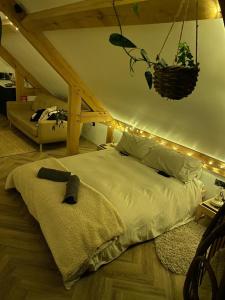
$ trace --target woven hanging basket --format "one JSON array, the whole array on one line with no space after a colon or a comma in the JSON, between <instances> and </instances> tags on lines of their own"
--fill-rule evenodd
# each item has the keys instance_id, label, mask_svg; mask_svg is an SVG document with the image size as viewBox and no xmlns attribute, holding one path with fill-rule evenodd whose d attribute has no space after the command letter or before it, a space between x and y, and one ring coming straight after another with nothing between
<instances>
[{"instance_id":1,"label":"woven hanging basket","mask_svg":"<svg viewBox=\"0 0 225 300\"><path fill-rule=\"evenodd\" d=\"M161 67L156 64L154 67L154 76L153 81L155 89L161 96L170 99L175 100L179 100L190 95L193 91L196 85L198 78L199 69L198 65L194 67L173 66Z\"/></svg>"},{"instance_id":2,"label":"woven hanging basket","mask_svg":"<svg viewBox=\"0 0 225 300\"><path fill-rule=\"evenodd\" d=\"M175 66L161 67L155 65L154 68L154 79L153 79L155 90L163 97L174 100L179 100L190 95L193 91L196 85L198 78L199 68L198 66L192 67Z\"/></svg>"}]
</instances>

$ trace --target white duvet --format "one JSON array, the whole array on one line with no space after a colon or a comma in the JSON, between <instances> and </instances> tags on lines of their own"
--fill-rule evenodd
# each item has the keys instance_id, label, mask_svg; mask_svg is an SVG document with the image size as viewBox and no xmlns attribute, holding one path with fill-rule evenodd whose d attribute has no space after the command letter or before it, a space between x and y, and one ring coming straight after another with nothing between
<instances>
[{"instance_id":1,"label":"white duvet","mask_svg":"<svg viewBox=\"0 0 225 300\"><path fill-rule=\"evenodd\" d=\"M201 195L202 183L197 179L187 184L181 182L174 178L166 178L156 173L156 171L148 167L132 157L122 156L114 149L99 151L63 158L59 160L64 167L73 173L79 176L82 182L91 187L110 202L123 223L124 229L118 238L110 241L107 240L98 247L93 255L89 257L88 268L86 261L86 266L84 270L96 270L102 265L116 258L132 244L153 238L166 231L172 228L186 223L192 218L196 208L201 201ZM37 190L35 196L36 202L39 196L48 198L48 190ZM18 187L16 183L17 179L13 175L14 186ZM30 206L35 205L33 200L29 199ZM51 249L53 253L58 249ZM13 178L11 173L8 178ZM42 201L43 206L46 201ZM39 222L38 216L35 216ZM68 221L72 223L73 219ZM65 248L65 256L67 255ZM75 280L79 278L72 278Z\"/></svg>"},{"instance_id":2,"label":"white duvet","mask_svg":"<svg viewBox=\"0 0 225 300\"><path fill-rule=\"evenodd\" d=\"M197 179L185 184L174 178L167 178L160 175L154 170L141 163L140 161L130 156L122 156L119 152L114 149L109 149L60 159L64 166L72 172L77 175L85 182L96 189L112 202L125 224L127 229L126 236L130 238L130 242L134 238L137 232L143 231L148 234L148 238L152 238L174 227L187 223L193 216L196 209L202 198L201 193L202 187L202 183Z\"/></svg>"}]
</instances>

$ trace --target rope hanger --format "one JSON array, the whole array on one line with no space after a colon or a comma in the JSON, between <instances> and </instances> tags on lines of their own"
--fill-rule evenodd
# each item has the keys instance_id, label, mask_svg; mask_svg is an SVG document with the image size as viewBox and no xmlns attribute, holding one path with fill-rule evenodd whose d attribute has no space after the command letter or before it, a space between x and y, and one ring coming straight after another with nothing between
<instances>
[{"instance_id":1,"label":"rope hanger","mask_svg":"<svg viewBox=\"0 0 225 300\"><path fill-rule=\"evenodd\" d=\"M184 14L180 32L178 45L177 50L177 54L178 52L179 45L182 39L184 28L184 24L187 17L190 4L190 0L183 0L181 1L176 14L174 18L173 22L170 27L169 31L167 35L159 52L158 57L160 57L163 50L171 34L173 29L176 22L178 22L178 18L183 11L184 13ZM196 65L198 62L198 26L199 28L198 21L198 0L196 0Z\"/></svg>"}]
</instances>

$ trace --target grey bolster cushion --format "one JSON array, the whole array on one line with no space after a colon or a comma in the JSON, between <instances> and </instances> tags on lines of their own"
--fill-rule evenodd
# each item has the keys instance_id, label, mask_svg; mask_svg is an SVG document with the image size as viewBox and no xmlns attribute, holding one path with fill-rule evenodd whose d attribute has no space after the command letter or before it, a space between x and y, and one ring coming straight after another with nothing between
<instances>
[{"instance_id":1,"label":"grey bolster cushion","mask_svg":"<svg viewBox=\"0 0 225 300\"><path fill-rule=\"evenodd\" d=\"M71 175L71 172L64 171L53 169L42 167L39 171L37 175L38 178L52 180L50 181L63 182L67 182L66 187L66 192L63 201L63 203L71 204L75 204L77 201L77 196L79 188L80 181L79 177L75 175Z\"/></svg>"},{"instance_id":2,"label":"grey bolster cushion","mask_svg":"<svg viewBox=\"0 0 225 300\"><path fill-rule=\"evenodd\" d=\"M58 182L67 182L69 180L71 173L72 172L69 172L53 169L42 167L39 171L37 175L37 177L44 179L46 179Z\"/></svg>"},{"instance_id":3,"label":"grey bolster cushion","mask_svg":"<svg viewBox=\"0 0 225 300\"><path fill-rule=\"evenodd\" d=\"M80 181L79 177L75 175L71 175L67 183L66 187L66 191L63 202L70 204L73 204L77 202L77 198L79 187Z\"/></svg>"}]
</instances>

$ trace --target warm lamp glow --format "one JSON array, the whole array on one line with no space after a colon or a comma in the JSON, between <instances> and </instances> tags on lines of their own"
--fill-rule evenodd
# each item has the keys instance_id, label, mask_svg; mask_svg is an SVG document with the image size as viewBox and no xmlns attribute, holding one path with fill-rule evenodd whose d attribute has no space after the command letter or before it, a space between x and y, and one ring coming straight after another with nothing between
<instances>
[{"instance_id":1,"label":"warm lamp glow","mask_svg":"<svg viewBox=\"0 0 225 300\"><path fill-rule=\"evenodd\" d=\"M182 153L186 155L196 157L196 158L201 160L204 168L211 170L216 173L218 173L225 177L225 162L217 160L218 159L213 158L202 153L200 153L193 149L190 149L184 146L177 144L174 143L148 132L122 122L117 120L113 120L112 122L108 123L107 123L109 128L117 129L120 131L124 132L129 132L134 135L141 136L146 138L153 139L158 143L162 145L166 145L167 147L171 148L176 151L177 150Z\"/></svg>"}]
</instances>

